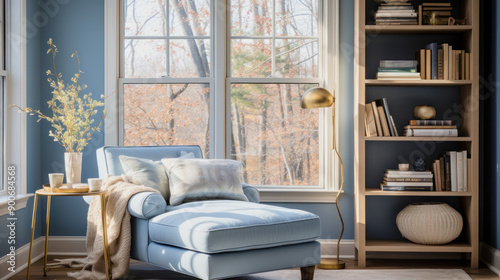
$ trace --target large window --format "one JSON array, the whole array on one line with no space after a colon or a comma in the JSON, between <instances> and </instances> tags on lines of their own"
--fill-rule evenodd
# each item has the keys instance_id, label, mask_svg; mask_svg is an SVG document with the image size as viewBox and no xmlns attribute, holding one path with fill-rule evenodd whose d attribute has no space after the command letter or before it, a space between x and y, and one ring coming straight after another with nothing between
<instances>
[{"instance_id":1,"label":"large window","mask_svg":"<svg viewBox=\"0 0 500 280\"><path fill-rule=\"evenodd\" d=\"M329 156L319 152L327 150L327 141L321 137L329 124L326 112L319 110L305 110L300 108L300 97L308 88L325 85L324 55L327 51L323 44L326 24L322 24L324 19L323 0L125 0L121 2L120 80L119 87L122 109L120 115L120 143L126 145L150 145L195 144L201 146L205 157L237 159L243 163L242 178L247 183L263 186L294 186L324 188L327 183L321 177L321 171L327 163Z\"/></svg>"},{"instance_id":2,"label":"large window","mask_svg":"<svg viewBox=\"0 0 500 280\"><path fill-rule=\"evenodd\" d=\"M6 77L5 64L5 44L6 40L5 31L5 0L0 0L0 111L1 109L0 118L0 158L1 156L0 164L0 182L2 182L0 185L0 195L6 194L6 190L4 180L4 167L6 159L5 158L5 114L6 108L5 103L6 99L5 92L5 85L4 85Z\"/></svg>"}]
</instances>

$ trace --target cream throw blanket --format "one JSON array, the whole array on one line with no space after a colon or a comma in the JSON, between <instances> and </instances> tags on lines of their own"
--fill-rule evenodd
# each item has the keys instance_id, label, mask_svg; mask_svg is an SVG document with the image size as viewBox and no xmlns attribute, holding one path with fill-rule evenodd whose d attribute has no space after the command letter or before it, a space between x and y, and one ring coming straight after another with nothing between
<instances>
[{"instance_id":1,"label":"cream throw blanket","mask_svg":"<svg viewBox=\"0 0 500 280\"><path fill-rule=\"evenodd\" d=\"M131 238L130 215L127 210L128 200L135 194L146 191L160 193L156 190L148 187L132 184L126 176L121 176L114 176L104 179L102 189L108 191L108 196L106 208L106 214L108 241L110 253L112 277L114 279L121 279L126 277L129 269ZM91 203L88 211L87 224L87 258L55 260L57 262L49 266L62 266L82 269L80 271L68 273L68 276L78 279L93 280L97 280L106 279L103 243L102 236L101 207L99 196L94 196Z\"/></svg>"}]
</instances>

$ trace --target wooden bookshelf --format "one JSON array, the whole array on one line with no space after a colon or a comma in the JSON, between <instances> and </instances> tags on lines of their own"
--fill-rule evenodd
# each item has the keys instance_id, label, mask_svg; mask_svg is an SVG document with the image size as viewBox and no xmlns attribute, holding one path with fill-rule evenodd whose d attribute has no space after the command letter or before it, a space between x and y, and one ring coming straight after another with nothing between
<instances>
[{"instance_id":1,"label":"wooden bookshelf","mask_svg":"<svg viewBox=\"0 0 500 280\"><path fill-rule=\"evenodd\" d=\"M461 25L447 26L439 25L435 26L429 25L423 25L395 26L373 25L367 25L365 28L367 34L431 34L454 33L463 33L472 31L472 25Z\"/></svg>"},{"instance_id":2,"label":"wooden bookshelf","mask_svg":"<svg viewBox=\"0 0 500 280\"><path fill-rule=\"evenodd\" d=\"M473 137L424 137L416 136L408 137L404 136L392 137L378 137L380 136L374 137L367 137L365 136L364 140L367 141L404 141L408 142L423 141L445 141L468 142L473 140Z\"/></svg>"},{"instance_id":3,"label":"wooden bookshelf","mask_svg":"<svg viewBox=\"0 0 500 280\"><path fill-rule=\"evenodd\" d=\"M462 80L386 80L366 79L365 84L369 86L461 86L472 85L472 81Z\"/></svg>"},{"instance_id":4,"label":"wooden bookshelf","mask_svg":"<svg viewBox=\"0 0 500 280\"><path fill-rule=\"evenodd\" d=\"M473 247L469 244L461 242L454 242L444 245L437 246L435 245L423 245L412 243L408 241L402 240L370 240L366 242L366 250L376 252L449 252L466 253L470 253L473 251Z\"/></svg>"},{"instance_id":5,"label":"wooden bookshelf","mask_svg":"<svg viewBox=\"0 0 500 280\"><path fill-rule=\"evenodd\" d=\"M479 261L479 110L479 16L479 0L451 0L455 13L462 18L467 17L466 25L440 26L388 26L372 25L372 18L367 18L375 9L374 0L355 0L355 103L354 113L355 121L355 245L358 266L366 267L366 252L415 252L434 253L443 252L466 253L472 268L477 268ZM471 161L472 174L467 192L411 192L381 191L377 185L382 182L383 170L397 168L398 156L403 156L420 149L428 149L427 159L428 163L447 150L467 150ZM397 230L393 218L403 203L428 199L432 201L441 201L450 202L462 214L464 225L461 236L451 243L443 245L422 245L399 239L389 240L375 240L370 236L381 236L385 230ZM414 106L424 104L440 106L441 114L448 108L459 123L459 137L365 137L365 104L386 96L397 127L399 118L392 109L412 111ZM412 59L415 52L431 42L449 43L471 53L470 80L378 80L372 78L379 59ZM394 213L379 213L378 206ZM394 203L398 208L387 207L387 203ZM403 120L399 119L399 128L401 132ZM422 2L413 0L414 7ZM453 111L458 103L460 110ZM407 58L401 58L404 53L408 54Z\"/></svg>"},{"instance_id":6,"label":"wooden bookshelf","mask_svg":"<svg viewBox=\"0 0 500 280\"><path fill-rule=\"evenodd\" d=\"M454 192L444 191L440 192L432 191L383 191L377 188L367 188L365 191L365 196L430 196L428 197L435 196L462 196L466 197L468 196L472 196L473 192Z\"/></svg>"}]
</instances>

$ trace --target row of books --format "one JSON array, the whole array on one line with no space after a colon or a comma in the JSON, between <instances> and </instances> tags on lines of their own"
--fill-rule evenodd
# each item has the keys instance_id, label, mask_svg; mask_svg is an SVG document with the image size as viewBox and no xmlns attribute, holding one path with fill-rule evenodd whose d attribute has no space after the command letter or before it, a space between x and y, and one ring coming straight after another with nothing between
<instances>
[{"instance_id":1,"label":"row of books","mask_svg":"<svg viewBox=\"0 0 500 280\"><path fill-rule=\"evenodd\" d=\"M440 136L457 137L458 135L458 130L456 125L453 125L451 120L410 120L409 125L404 126L404 136L433 136L440 137Z\"/></svg>"},{"instance_id":2,"label":"row of books","mask_svg":"<svg viewBox=\"0 0 500 280\"><path fill-rule=\"evenodd\" d=\"M394 120L389 110L388 103L385 97L374 101L365 105L365 131L366 136L387 136L385 137L394 136L398 136L398 132L394 122Z\"/></svg>"},{"instance_id":3,"label":"row of books","mask_svg":"<svg viewBox=\"0 0 500 280\"><path fill-rule=\"evenodd\" d=\"M399 1L396 3L381 3L374 15L375 23L377 25L418 25L417 14L412 5L407 1Z\"/></svg>"},{"instance_id":4,"label":"row of books","mask_svg":"<svg viewBox=\"0 0 500 280\"><path fill-rule=\"evenodd\" d=\"M377 74L377 79L380 80L421 80L421 74L417 71L418 61L416 60L381 60L379 66Z\"/></svg>"},{"instance_id":5,"label":"row of books","mask_svg":"<svg viewBox=\"0 0 500 280\"><path fill-rule=\"evenodd\" d=\"M418 6L418 25L448 25L449 19L452 15L452 10L451 3L448 2L444 3L424 3Z\"/></svg>"},{"instance_id":6,"label":"row of books","mask_svg":"<svg viewBox=\"0 0 500 280\"><path fill-rule=\"evenodd\" d=\"M464 50L454 50L452 46L446 43L440 44L436 43L432 43L427 45L426 49L421 49L415 54L418 62L418 70L420 74L420 79L425 80L470 80L470 54Z\"/></svg>"},{"instance_id":7,"label":"row of books","mask_svg":"<svg viewBox=\"0 0 500 280\"><path fill-rule=\"evenodd\" d=\"M381 190L386 191L432 191L434 185L433 180L434 174L430 171L415 171L387 170L384 176L383 181L380 185Z\"/></svg>"},{"instance_id":8,"label":"row of books","mask_svg":"<svg viewBox=\"0 0 500 280\"><path fill-rule=\"evenodd\" d=\"M465 192L470 191L469 187L470 183L469 180L471 177L471 159L468 158L467 151L450 151L433 162L434 182L436 191L452 191Z\"/></svg>"}]
</instances>

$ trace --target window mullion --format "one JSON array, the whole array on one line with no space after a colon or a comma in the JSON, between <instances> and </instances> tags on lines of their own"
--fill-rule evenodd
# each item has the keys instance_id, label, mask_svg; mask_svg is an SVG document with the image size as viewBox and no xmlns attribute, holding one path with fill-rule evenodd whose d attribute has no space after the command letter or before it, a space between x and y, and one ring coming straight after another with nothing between
<instances>
[{"instance_id":1,"label":"window mullion","mask_svg":"<svg viewBox=\"0 0 500 280\"><path fill-rule=\"evenodd\" d=\"M165 37L166 35L166 77L170 77L171 76L170 69L170 37L169 39L170 33L170 7L169 0L168 2L167 0L165 10L166 8L166 32Z\"/></svg>"},{"instance_id":2,"label":"window mullion","mask_svg":"<svg viewBox=\"0 0 500 280\"><path fill-rule=\"evenodd\" d=\"M275 55L276 41L275 43L276 33L276 8L276 0L273 0L272 5L272 48L271 52L272 62L272 69L270 77L271 76L275 76L276 68L275 62L276 63Z\"/></svg>"}]
</instances>

